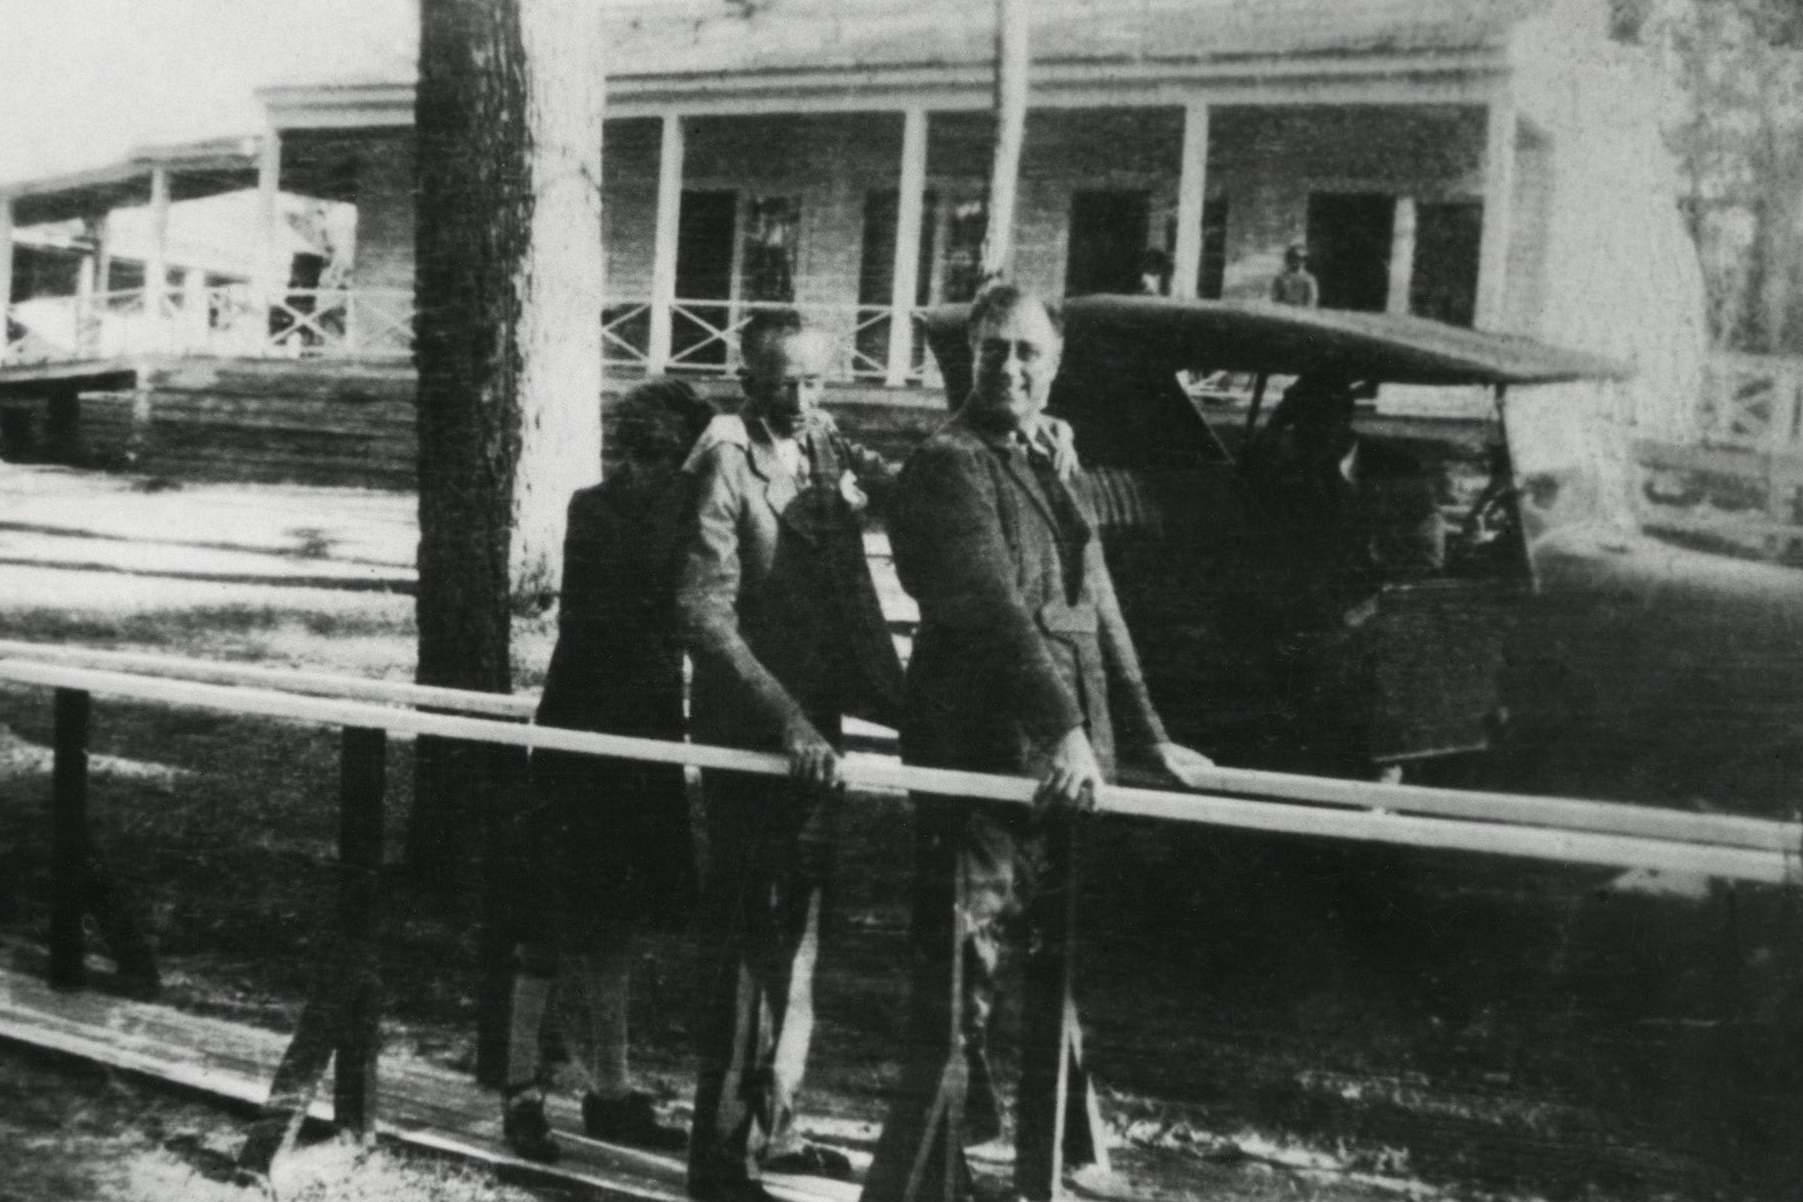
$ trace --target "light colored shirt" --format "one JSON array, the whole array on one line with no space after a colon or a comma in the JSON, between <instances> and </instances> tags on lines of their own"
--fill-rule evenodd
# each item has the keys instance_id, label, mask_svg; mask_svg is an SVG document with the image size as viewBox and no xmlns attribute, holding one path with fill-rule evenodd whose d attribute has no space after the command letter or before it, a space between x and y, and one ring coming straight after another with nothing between
<instances>
[{"instance_id":1,"label":"light colored shirt","mask_svg":"<svg viewBox=\"0 0 1803 1202\"><path fill-rule=\"evenodd\" d=\"M804 482L808 474L808 462L797 437L779 435L761 418L753 418L767 436L779 462L787 473L798 482Z\"/></svg>"}]
</instances>

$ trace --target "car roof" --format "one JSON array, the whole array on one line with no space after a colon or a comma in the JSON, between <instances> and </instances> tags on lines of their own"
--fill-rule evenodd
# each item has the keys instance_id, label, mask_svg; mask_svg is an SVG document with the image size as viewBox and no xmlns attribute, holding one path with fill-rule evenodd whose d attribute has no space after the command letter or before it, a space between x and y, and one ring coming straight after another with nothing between
<instances>
[{"instance_id":1,"label":"car roof","mask_svg":"<svg viewBox=\"0 0 1803 1202\"><path fill-rule=\"evenodd\" d=\"M1554 347L1523 337L1482 332L1413 316L1284 306L1268 302L1185 300L1164 297L1107 295L1073 298L1061 303L1065 332L1064 368L1082 374L1127 364L1135 374L1199 368L1402 384L1491 386L1624 379L1632 373L1626 365L1601 356ZM927 334L951 397L962 397L970 385L970 354L965 335L969 305L940 306L927 313Z\"/></svg>"}]
</instances>

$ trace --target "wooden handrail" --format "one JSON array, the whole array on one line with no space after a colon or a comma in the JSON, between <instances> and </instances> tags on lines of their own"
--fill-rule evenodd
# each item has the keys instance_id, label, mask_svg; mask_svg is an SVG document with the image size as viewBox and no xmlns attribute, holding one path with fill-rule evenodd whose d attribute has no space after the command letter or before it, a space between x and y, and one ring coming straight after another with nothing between
<instances>
[{"instance_id":1,"label":"wooden handrail","mask_svg":"<svg viewBox=\"0 0 1803 1202\"><path fill-rule=\"evenodd\" d=\"M1222 793L1332 807L1364 809L1494 823L1531 825L1789 853L1803 848L1803 828L1794 823L1732 814L1706 814L1584 799L1411 785L1396 785L1246 769L1218 768L1210 775L1209 788ZM530 721L539 702L536 693L500 694L333 674L258 667L160 655L0 640L0 657L230 685L268 686L280 691ZM861 723L858 732L882 738L885 729Z\"/></svg>"},{"instance_id":2,"label":"wooden handrail","mask_svg":"<svg viewBox=\"0 0 1803 1202\"><path fill-rule=\"evenodd\" d=\"M454 712L480 714L500 718L531 719L538 702L535 694L500 694L336 674L209 661L179 657L0 639L0 657L27 659L40 662L229 685L265 686L285 692L330 696L391 705L425 706Z\"/></svg>"},{"instance_id":3,"label":"wooden handrail","mask_svg":"<svg viewBox=\"0 0 1803 1202\"><path fill-rule=\"evenodd\" d=\"M1097 803L1103 812L1264 831L1606 866L1643 868L1783 884L1798 879L1803 850L1797 826L1768 820L1683 814L1603 803L1529 797L1536 821L1513 824L1493 815L1484 820L1421 813L1452 791L1221 769L1210 775L1211 792L1184 792L1108 785ZM312 722L762 774L787 775L787 760L778 754L535 726L269 690L148 677L13 658L0 660L0 680ZM1032 779L902 765L889 757L848 754L845 774L851 784L1031 805L1038 784ZM1333 810L1354 797L1365 808ZM1607 831L1588 828L1601 817L1613 824ZM1498 794L1476 796L1505 801L1524 799ZM1229 795L1261 792L1265 799Z\"/></svg>"}]
</instances>

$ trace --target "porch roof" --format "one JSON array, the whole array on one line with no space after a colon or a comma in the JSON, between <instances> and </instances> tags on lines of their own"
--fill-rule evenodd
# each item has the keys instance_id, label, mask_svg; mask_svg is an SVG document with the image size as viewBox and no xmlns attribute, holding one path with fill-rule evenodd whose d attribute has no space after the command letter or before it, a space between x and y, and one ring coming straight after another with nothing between
<instances>
[{"instance_id":1,"label":"porch roof","mask_svg":"<svg viewBox=\"0 0 1803 1202\"><path fill-rule=\"evenodd\" d=\"M1519 21L1548 5L1548 0L1076 0L1035 6L1029 34L1036 62L1109 64L1140 61L1226 62L1253 59L1436 54L1499 48ZM610 73L621 78L779 71L986 65L994 58L994 9L984 4L934 2L901 5L894 0L801 0L747 17L698 20L688 5L623 11Z\"/></svg>"},{"instance_id":2,"label":"porch roof","mask_svg":"<svg viewBox=\"0 0 1803 1202\"><path fill-rule=\"evenodd\" d=\"M256 175L256 138L221 138L184 143L138 148L117 162L78 172L16 183L0 183L0 193L13 198L15 226L30 226L73 219L148 202L152 168L163 167L170 171L171 200L195 199L254 186Z\"/></svg>"},{"instance_id":3,"label":"porch roof","mask_svg":"<svg viewBox=\"0 0 1803 1202\"><path fill-rule=\"evenodd\" d=\"M894 92L912 102L963 108L984 103L994 51L994 10L990 5L959 0L794 0L733 16L716 0L666 0L613 6L608 68L610 116L753 99L756 112L803 97L852 108ZM1074 95L1080 101L1203 76L1230 79L1272 76L1416 75L1505 69L1511 34L1523 21L1562 0L1046 0L1031 7L1031 36L1036 91ZM410 75L373 78L363 69L294 81L260 91L276 127L289 130L411 124L414 80Z\"/></svg>"}]
</instances>

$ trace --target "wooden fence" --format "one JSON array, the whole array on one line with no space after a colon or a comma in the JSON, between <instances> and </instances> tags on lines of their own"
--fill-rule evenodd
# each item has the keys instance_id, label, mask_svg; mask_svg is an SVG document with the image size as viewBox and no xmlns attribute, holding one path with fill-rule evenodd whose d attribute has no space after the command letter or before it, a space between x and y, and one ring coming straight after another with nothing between
<instances>
[{"instance_id":1,"label":"wooden fence","mask_svg":"<svg viewBox=\"0 0 1803 1202\"><path fill-rule=\"evenodd\" d=\"M335 918L336 938L270 1093L265 1119L253 1129L239 1162L265 1173L292 1144L328 1064L335 1059L336 1122L368 1139L375 1127L380 955L375 939L376 875L382 861L383 759L389 734L422 735L525 749L541 748L768 775L787 775L787 761L779 755L531 725L532 699L385 681L0 640L0 680L55 690L52 818L53 900L49 973L54 984L82 982L84 908L87 904L86 727L96 694L342 727L339 855L341 876ZM1097 800L1104 812L1257 831L1625 868L1641 868L1789 886L1803 879L1803 825L1749 817L1691 813L1577 799L1373 783L1217 767L1196 792L1109 785ZM1029 806L1038 786L1030 779L901 765L891 755L848 754L844 772L853 789L899 790ZM1057 1192L1061 1139L1055 1119L1036 1124L1038 1145L1020 1151L1015 1186L1027 1197L1049 1198ZM1057 1080L1065 1046L1063 1029L1023 1050L1025 1079ZM479 1074L495 1071L496 1031L479 1040ZM1062 1099L1023 1096L1021 1105L1051 1116L1064 1115Z\"/></svg>"}]
</instances>

